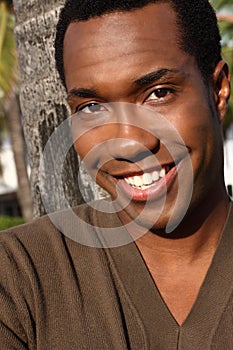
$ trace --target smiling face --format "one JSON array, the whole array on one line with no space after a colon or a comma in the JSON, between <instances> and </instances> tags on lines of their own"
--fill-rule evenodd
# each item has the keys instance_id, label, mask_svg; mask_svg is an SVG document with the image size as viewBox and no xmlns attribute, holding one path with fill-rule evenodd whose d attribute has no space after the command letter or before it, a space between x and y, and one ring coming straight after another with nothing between
<instances>
[{"instance_id":1,"label":"smiling face","mask_svg":"<svg viewBox=\"0 0 233 350\"><path fill-rule=\"evenodd\" d=\"M176 15L168 3L149 4L141 9L130 12L109 14L83 22L71 23L66 33L64 43L64 68L69 103L73 114L78 111L75 123L78 131L87 130L75 141L75 147L81 158L85 159L91 173L97 173L96 178L97 183L108 191L112 197L123 203L131 198L130 202L120 215L123 221L129 218L136 218L147 204L140 222L145 226L152 225L156 228L165 228L173 212L175 204L181 216L186 209L188 197L184 194L190 192L193 171L194 189L189 211L193 212L197 206L201 207L206 200L215 201L225 194L223 184L220 121L223 114L214 104L214 90L206 88L194 58L182 51L177 43L180 35L176 23ZM181 199L176 203L180 185L186 187ZM178 136L173 134L175 129Z\"/></svg>"}]
</instances>

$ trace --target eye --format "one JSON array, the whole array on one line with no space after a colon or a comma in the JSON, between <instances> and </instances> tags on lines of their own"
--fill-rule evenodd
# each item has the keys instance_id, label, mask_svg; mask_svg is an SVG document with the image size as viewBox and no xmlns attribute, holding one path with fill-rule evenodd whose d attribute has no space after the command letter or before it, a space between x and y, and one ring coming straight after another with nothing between
<instances>
[{"instance_id":1,"label":"eye","mask_svg":"<svg viewBox=\"0 0 233 350\"><path fill-rule=\"evenodd\" d=\"M168 98L171 97L174 92L174 90L170 88L159 88L155 90L149 95L145 102L155 101L159 101L160 100L164 101Z\"/></svg>"},{"instance_id":2,"label":"eye","mask_svg":"<svg viewBox=\"0 0 233 350\"><path fill-rule=\"evenodd\" d=\"M91 103L90 103L84 106L79 108L77 111L78 113L82 112L83 113L90 114L94 114L100 112L107 111L107 108L102 104L100 104L93 102Z\"/></svg>"}]
</instances>

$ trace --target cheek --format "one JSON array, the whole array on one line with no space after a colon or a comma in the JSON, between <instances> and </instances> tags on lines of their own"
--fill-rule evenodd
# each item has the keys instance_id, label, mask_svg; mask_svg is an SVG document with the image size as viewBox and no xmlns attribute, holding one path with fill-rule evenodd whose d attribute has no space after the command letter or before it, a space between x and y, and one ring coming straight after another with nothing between
<instances>
[{"instance_id":1,"label":"cheek","mask_svg":"<svg viewBox=\"0 0 233 350\"><path fill-rule=\"evenodd\" d=\"M98 135L96 135L96 133L92 131L91 131L81 135L83 136L76 135L76 137L74 137L74 147L76 151L80 157L82 159L87 156L90 151L97 145L98 145L100 141Z\"/></svg>"},{"instance_id":2,"label":"cheek","mask_svg":"<svg viewBox=\"0 0 233 350\"><path fill-rule=\"evenodd\" d=\"M196 104L191 104L189 108L182 107L179 114L177 114L173 124L178 130L185 144L189 151L193 168L194 176L194 181L197 182L199 177L199 183L206 183L206 175L210 184L212 182L211 178L215 171L213 170L221 164L221 152L216 152L221 146L221 139L220 126L214 114L209 107L203 104L194 103Z\"/></svg>"},{"instance_id":3,"label":"cheek","mask_svg":"<svg viewBox=\"0 0 233 350\"><path fill-rule=\"evenodd\" d=\"M99 169L99 164L102 164L101 161L102 158L105 153L104 143L105 139L103 137L103 133L102 131L97 129L93 129L93 130L88 132L81 136L77 138L74 144L74 147L81 160L84 162L85 166L86 169L97 182L96 177L97 175L96 170Z\"/></svg>"},{"instance_id":4,"label":"cheek","mask_svg":"<svg viewBox=\"0 0 233 350\"><path fill-rule=\"evenodd\" d=\"M100 158L101 154L105 152L106 147L104 143L110 139L114 137L115 128L115 124L112 125L108 125L90 128L89 130L84 132L79 130L81 129L78 126L72 130L74 145L76 151L82 159L88 156L88 160L95 162Z\"/></svg>"},{"instance_id":5,"label":"cheek","mask_svg":"<svg viewBox=\"0 0 233 350\"><path fill-rule=\"evenodd\" d=\"M180 104L180 108L173 115L170 120L173 125L184 141L185 145L192 148L198 148L207 143L207 139L212 139L214 132L215 126L215 122L208 105L200 101L202 100L194 100L193 102Z\"/></svg>"},{"instance_id":6,"label":"cheek","mask_svg":"<svg viewBox=\"0 0 233 350\"><path fill-rule=\"evenodd\" d=\"M80 139L74 143L74 147L77 153L80 157L81 159L85 161L85 158L87 158L94 146L94 143L90 141L89 137L80 137Z\"/></svg>"}]
</instances>

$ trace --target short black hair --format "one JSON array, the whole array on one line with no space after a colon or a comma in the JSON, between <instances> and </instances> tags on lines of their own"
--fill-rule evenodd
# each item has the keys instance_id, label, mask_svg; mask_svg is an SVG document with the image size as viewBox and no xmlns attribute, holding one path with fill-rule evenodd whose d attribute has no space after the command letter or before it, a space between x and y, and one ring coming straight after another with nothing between
<instances>
[{"instance_id":1,"label":"short black hair","mask_svg":"<svg viewBox=\"0 0 233 350\"><path fill-rule=\"evenodd\" d=\"M177 16L177 23L181 35L179 45L183 51L195 57L198 66L202 75L204 81L208 83L213 73L215 65L221 58L221 46L220 41L221 39L219 31L215 12L208 0L197 0L193 1L187 0L67 0L61 11L56 30L55 49L55 54L56 66L64 86L66 86L64 72L63 51L64 39L66 31L70 23L80 21L86 21L92 18L98 17L108 13L132 11L153 3L169 3L175 11Z\"/></svg>"}]
</instances>

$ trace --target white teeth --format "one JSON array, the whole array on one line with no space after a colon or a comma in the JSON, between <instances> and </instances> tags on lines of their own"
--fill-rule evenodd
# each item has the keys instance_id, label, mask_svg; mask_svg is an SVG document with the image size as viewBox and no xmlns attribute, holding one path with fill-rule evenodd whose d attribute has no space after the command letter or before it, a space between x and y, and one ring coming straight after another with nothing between
<instances>
[{"instance_id":1,"label":"white teeth","mask_svg":"<svg viewBox=\"0 0 233 350\"><path fill-rule=\"evenodd\" d=\"M166 174L165 168L164 170L163 168L160 172L160 177L163 178Z\"/></svg>"},{"instance_id":2,"label":"white teeth","mask_svg":"<svg viewBox=\"0 0 233 350\"><path fill-rule=\"evenodd\" d=\"M130 185L134 185L134 181L132 177L129 177L128 180Z\"/></svg>"},{"instance_id":3,"label":"white teeth","mask_svg":"<svg viewBox=\"0 0 233 350\"><path fill-rule=\"evenodd\" d=\"M136 187L138 187L143 185L143 181L142 177L138 176L135 176L134 179L134 183Z\"/></svg>"},{"instance_id":4,"label":"white teeth","mask_svg":"<svg viewBox=\"0 0 233 350\"><path fill-rule=\"evenodd\" d=\"M123 179L125 180L127 184L131 184L130 183L128 178Z\"/></svg>"},{"instance_id":5,"label":"white teeth","mask_svg":"<svg viewBox=\"0 0 233 350\"><path fill-rule=\"evenodd\" d=\"M153 181L157 181L159 178L159 173L156 171L155 170L152 174L152 179Z\"/></svg>"},{"instance_id":6,"label":"white teeth","mask_svg":"<svg viewBox=\"0 0 233 350\"><path fill-rule=\"evenodd\" d=\"M146 185L150 185L153 181L152 180L152 176L150 174L146 173L144 174L143 175L143 184Z\"/></svg>"},{"instance_id":7,"label":"white teeth","mask_svg":"<svg viewBox=\"0 0 233 350\"><path fill-rule=\"evenodd\" d=\"M132 187L136 187L141 189L144 190L148 188L148 186L154 183L160 179L160 178L164 178L166 174L166 172L165 168L161 168L163 169L159 172L158 171L154 171L151 173L144 173L143 175L131 177L128 177L123 180L125 180L127 184L131 185Z\"/></svg>"}]
</instances>

